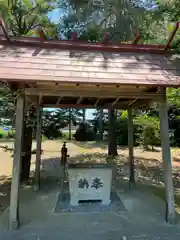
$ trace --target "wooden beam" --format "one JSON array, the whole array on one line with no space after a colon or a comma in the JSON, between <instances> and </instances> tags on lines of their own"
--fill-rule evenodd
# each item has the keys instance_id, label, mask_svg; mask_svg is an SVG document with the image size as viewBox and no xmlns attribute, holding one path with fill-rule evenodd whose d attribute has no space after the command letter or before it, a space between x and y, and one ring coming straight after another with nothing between
<instances>
[{"instance_id":1,"label":"wooden beam","mask_svg":"<svg viewBox=\"0 0 180 240\"><path fill-rule=\"evenodd\" d=\"M99 108L108 109L123 109L127 110L129 104L128 102L124 103L120 103L113 106L112 107L112 103L98 104L97 105L97 100L95 104L75 104L71 103L65 104L57 104L59 105L53 104L41 104L41 107L46 108L74 108L78 109L83 108L89 109L87 108L96 108L101 109ZM149 104L147 102L143 103L136 102L136 103L132 105L134 109L135 108L138 108L145 105L145 104Z\"/></svg>"},{"instance_id":2,"label":"wooden beam","mask_svg":"<svg viewBox=\"0 0 180 240\"><path fill-rule=\"evenodd\" d=\"M40 174L41 158L41 144L42 140L41 125L41 111L39 102L39 98L37 98L36 110L37 120L36 138L36 157L35 174L35 184L34 189L37 190L40 188Z\"/></svg>"},{"instance_id":3,"label":"wooden beam","mask_svg":"<svg viewBox=\"0 0 180 240\"><path fill-rule=\"evenodd\" d=\"M91 43L78 41L68 40L63 40L59 41L55 40L51 40L39 41L39 38L25 37L11 37L10 40L13 45L13 46L38 47L46 49L61 49L76 50L94 51L115 52L115 53L120 52L141 52L145 53L146 52L159 54L163 54L165 45L140 44L118 44L114 45L113 43L104 44L99 42L100 43ZM10 44L7 40L0 38L0 44L6 46Z\"/></svg>"},{"instance_id":4,"label":"wooden beam","mask_svg":"<svg viewBox=\"0 0 180 240\"><path fill-rule=\"evenodd\" d=\"M60 90L55 90L39 89L35 89L37 88L30 89L26 88L25 90L25 94L34 96L32 95L39 96L37 95L50 96L57 96L62 95L65 97L83 97L83 98L87 97L98 98L96 97L103 98L110 98L114 99L119 98L120 95L122 99L135 99L133 98L146 99L157 100L160 98L160 94L156 93L142 92L126 92L122 93L118 92L108 92L95 90L91 91L88 88L85 92L85 90L77 90L73 92L73 96L72 94L72 91L62 89Z\"/></svg>"},{"instance_id":5,"label":"wooden beam","mask_svg":"<svg viewBox=\"0 0 180 240\"><path fill-rule=\"evenodd\" d=\"M134 186L135 182L135 172L134 155L134 140L133 125L132 108L133 107L129 107L128 110L128 140L129 156L129 187L130 187L132 183Z\"/></svg>"},{"instance_id":6,"label":"wooden beam","mask_svg":"<svg viewBox=\"0 0 180 240\"><path fill-rule=\"evenodd\" d=\"M37 32L37 33L39 36L41 41L43 41L47 40L47 38L42 28L40 27L38 27Z\"/></svg>"},{"instance_id":7,"label":"wooden beam","mask_svg":"<svg viewBox=\"0 0 180 240\"><path fill-rule=\"evenodd\" d=\"M166 220L170 223L174 223L175 219L175 215L174 198L173 184L172 173L172 168L171 153L170 148L169 133L168 114L168 109L166 99L166 90L165 88L161 88L160 90L163 95L160 102L160 132L161 138L162 154L164 170L164 182L165 186L166 206Z\"/></svg>"},{"instance_id":8,"label":"wooden beam","mask_svg":"<svg viewBox=\"0 0 180 240\"><path fill-rule=\"evenodd\" d=\"M44 108L62 108L66 109L73 108L77 109L86 108L84 109L92 108L96 108L101 109L99 108L108 109L127 109L127 105L123 105L123 104L117 106L113 106L113 108L111 103L108 103L106 104L97 105L93 104L57 104L59 105L53 104L42 104L41 107Z\"/></svg>"},{"instance_id":9,"label":"wooden beam","mask_svg":"<svg viewBox=\"0 0 180 240\"><path fill-rule=\"evenodd\" d=\"M174 38L176 34L178 29L179 29L180 23L180 22L177 22L175 25L175 26L168 40L167 45L166 45L164 50L166 51L169 47L170 49L171 42L172 44L173 38Z\"/></svg>"},{"instance_id":10,"label":"wooden beam","mask_svg":"<svg viewBox=\"0 0 180 240\"><path fill-rule=\"evenodd\" d=\"M9 222L9 228L12 230L17 229L19 226L19 195L20 175L21 167L22 151L22 147L23 129L24 115L24 111L25 99L23 94L19 94L17 99L16 110L16 131L15 138L14 155L13 160L12 179L11 186L10 203Z\"/></svg>"}]
</instances>

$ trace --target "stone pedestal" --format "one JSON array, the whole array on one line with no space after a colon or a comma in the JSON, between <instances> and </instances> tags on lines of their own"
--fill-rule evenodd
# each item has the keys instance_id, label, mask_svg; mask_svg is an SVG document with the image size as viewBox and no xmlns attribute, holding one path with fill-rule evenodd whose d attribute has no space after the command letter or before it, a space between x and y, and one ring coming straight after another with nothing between
<instances>
[{"instance_id":1,"label":"stone pedestal","mask_svg":"<svg viewBox=\"0 0 180 240\"><path fill-rule=\"evenodd\" d=\"M110 204L111 200L110 199L111 188L112 178L112 170L109 165L105 164L72 164L68 166L68 176L70 192L70 204L73 206L77 206L79 201L90 200L98 200L102 201L102 204L106 205Z\"/></svg>"}]
</instances>

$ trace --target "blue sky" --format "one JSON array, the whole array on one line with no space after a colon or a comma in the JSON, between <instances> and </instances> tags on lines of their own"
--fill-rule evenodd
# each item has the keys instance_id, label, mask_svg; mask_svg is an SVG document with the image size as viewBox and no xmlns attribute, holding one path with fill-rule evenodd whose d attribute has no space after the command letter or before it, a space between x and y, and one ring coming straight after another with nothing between
<instances>
[{"instance_id":1,"label":"blue sky","mask_svg":"<svg viewBox=\"0 0 180 240\"><path fill-rule=\"evenodd\" d=\"M58 22L61 15L63 14L62 9L58 8L59 9L56 9L53 11L49 13L49 17L53 22L57 23Z\"/></svg>"}]
</instances>

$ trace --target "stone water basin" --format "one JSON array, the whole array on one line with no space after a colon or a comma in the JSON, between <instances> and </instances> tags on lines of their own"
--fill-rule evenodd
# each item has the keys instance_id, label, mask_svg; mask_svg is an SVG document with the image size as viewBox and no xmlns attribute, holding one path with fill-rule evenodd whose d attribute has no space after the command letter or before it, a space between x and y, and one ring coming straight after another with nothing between
<instances>
[{"instance_id":1,"label":"stone water basin","mask_svg":"<svg viewBox=\"0 0 180 240\"><path fill-rule=\"evenodd\" d=\"M97 200L102 201L102 204L106 205L110 204L111 200L110 199L111 190L112 178L112 169L110 165L106 164L78 163L80 164L69 164L68 167L68 175L70 194L70 204L73 206L77 206L79 203L79 201L86 201Z\"/></svg>"}]
</instances>

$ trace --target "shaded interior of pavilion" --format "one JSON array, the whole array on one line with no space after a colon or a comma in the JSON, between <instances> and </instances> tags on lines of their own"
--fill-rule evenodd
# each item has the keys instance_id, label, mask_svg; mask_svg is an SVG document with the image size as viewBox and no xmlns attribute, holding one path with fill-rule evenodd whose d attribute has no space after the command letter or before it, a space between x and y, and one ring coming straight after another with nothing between
<instances>
[{"instance_id":1,"label":"shaded interior of pavilion","mask_svg":"<svg viewBox=\"0 0 180 240\"><path fill-rule=\"evenodd\" d=\"M140 94L138 93L135 99L133 95L130 99L126 97L124 100L120 98L101 98L93 96L92 99L90 96L86 97L82 97L81 95L77 96L70 97L46 96L46 92L44 90L44 95L37 96L33 94L31 96L28 91L33 89L26 88L27 94L25 98L23 95L19 95L17 102L17 113L16 113L19 117L16 121L16 129L18 129L17 127L20 123L20 116L22 124L23 112L22 107L24 103L28 101L36 100L37 122L37 146L36 158L35 179L35 190L39 189L41 185L40 178L41 180L41 146L42 142L41 127L41 107L48 107L57 106L57 100L60 107L64 107L68 108L72 107L80 107L78 108L86 107L103 108L103 106L114 105L115 107L110 110L111 114L117 108L115 104L119 102L120 106L119 105L118 109L128 109L128 136L129 158L129 172L127 177L129 178L129 187L134 186L135 182L134 164L133 139L133 123L132 114L133 108L143 107L144 103L146 105L155 99L150 98L155 98L160 104L161 133L163 154L167 154L163 156L168 163L164 162L165 172L165 177L167 182L165 182L166 191L168 191L169 196L171 202L173 197L172 177L172 173L170 169L167 168L172 167L170 163L170 149L168 133L168 123L167 106L165 100L165 88L156 88L160 93L153 93L152 88L146 93L144 98L136 101L136 99ZM166 214L166 219L171 222L174 222L175 214L173 205L167 205ZM113 140L110 133L109 146ZM62 186L67 179L63 178L62 182ZM98 88L103 88L103 86L95 86ZM21 131L22 127L19 126L19 132ZM113 119L111 119L110 127L111 126ZM135 89L140 90L136 86ZM15 149L17 142L16 138ZM59 174L62 176L62 172ZM13 227L11 228L16 228L17 226ZM171 183L169 186L169 181ZM13 208L15 206L10 206Z\"/></svg>"}]
</instances>

